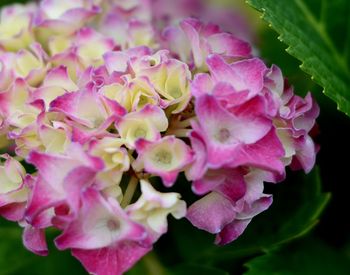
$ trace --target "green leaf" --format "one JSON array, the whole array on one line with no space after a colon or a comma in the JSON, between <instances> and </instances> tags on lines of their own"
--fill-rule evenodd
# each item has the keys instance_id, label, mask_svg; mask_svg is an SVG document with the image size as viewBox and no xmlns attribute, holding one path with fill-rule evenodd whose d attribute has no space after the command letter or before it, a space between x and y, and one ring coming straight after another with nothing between
<instances>
[{"instance_id":1,"label":"green leaf","mask_svg":"<svg viewBox=\"0 0 350 275\"><path fill-rule=\"evenodd\" d=\"M216 268L193 264L182 264L171 269L169 275L229 275L229 273L223 270Z\"/></svg>"},{"instance_id":2,"label":"green leaf","mask_svg":"<svg viewBox=\"0 0 350 275\"><path fill-rule=\"evenodd\" d=\"M304 239L273 251L270 251L263 256L257 257L245 264L249 271L244 274L249 275L268 275L272 274L295 275L293 274L304 275L314 274L321 275L328 275L330 274L345 275L349 274L350 268L350 264L347 258L343 254L317 239Z\"/></svg>"},{"instance_id":3,"label":"green leaf","mask_svg":"<svg viewBox=\"0 0 350 275\"><path fill-rule=\"evenodd\" d=\"M7 5L22 3L25 3L31 1L29 0L1 0L0 3L0 7Z\"/></svg>"},{"instance_id":4,"label":"green leaf","mask_svg":"<svg viewBox=\"0 0 350 275\"><path fill-rule=\"evenodd\" d=\"M53 275L71 274L80 275L86 275L87 273L78 261L70 255L70 251L57 251L54 247L50 247L50 254L46 257L40 257L28 251L23 247L21 238L22 230L17 224L1 221L0 226L0 259L1 275L16 275L20 274L33 275L44 275L48 274Z\"/></svg>"},{"instance_id":5,"label":"green leaf","mask_svg":"<svg viewBox=\"0 0 350 275\"><path fill-rule=\"evenodd\" d=\"M214 240L207 234L203 232L196 233L194 229L190 229L188 224L185 226L183 222L180 227L176 227L173 232L178 244L178 249L186 256L185 260L190 261L203 262L207 264L216 264L216 263L258 254L276 247L306 234L317 224L319 216L322 212L330 198L330 193L321 193L321 184L319 176L318 169L314 169L309 175L297 174L293 173L288 176L288 181L269 187L275 189L274 202L269 210L255 217L247 229L239 239L228 245L223 247L218 247L209 243Z\"/></svg>"},{"instance_id":6,"label":"green leaf","mask_svg":"<svg viewBox=\"0 0 350 275\"><path fill-rule=\"evenodd\" d=\"M159 260L157 254L153 251L146 255L134 266L125 274L128 275L141 275L139 274L146 275L155 275L153 274L162 275L168 275L169 273L163 265Z\"/></svg>"},{"instance_id":7,"label":"green leaf","mask_svg":"<svg viewBox=\"0 0 350 275\"><path fill-rule=\"evenodd\" d=\"M279 39L283 42L288 45L287 52L301 61L301 69L311 75L313 80L324 88L324 93L337 103L338 109L350 116L350 92L348 88L350 84L350 71L349 67L350 61L350 1L346 0L336 0L332 1L322 0L246 0L249 4L263 13L262 17L280 34Z\"/></svg>"},{"instance_id":8,"label":"green leaf","mask_svg":"<svg viewBox=\"0 0 350 275\"><path fill-rule=\"evenodd\" d=\"M330 101L330 98L324 97L321 91L321 87L311 80L309 76L305 72L301 70L299 66L300 62L292 56L288 54L285 50L285 44L281 42L277 39L277 35L275 31L270 28L264 21L261 21L263 27L260 27L258 44L259 54L264 60L268 65L276 64L280 67L282 71L284 76L288 78L289 83L293 85L295 93L299 95L304 97L308 91L313 91L315 96L319 97L319 94L321 94L321 98ZM318 98L316 98L319 104L320 104Z\"/></svg>"},{"instance_id":9,"label":"green leaf","mask_svg":"<svg viewBox=\"0 0 350 275\"><path fill-rule=\"evenodd\" d=\"M130 270L125 275L155 275L153 274L162 275L228 275L230 274L221 269L205 265L205 263L198 264L192 263L185 263L177 264L174 266L169 266L165 268L158 258L158 255L153 251L145 256Z\"/></svg>"}]
</instances>

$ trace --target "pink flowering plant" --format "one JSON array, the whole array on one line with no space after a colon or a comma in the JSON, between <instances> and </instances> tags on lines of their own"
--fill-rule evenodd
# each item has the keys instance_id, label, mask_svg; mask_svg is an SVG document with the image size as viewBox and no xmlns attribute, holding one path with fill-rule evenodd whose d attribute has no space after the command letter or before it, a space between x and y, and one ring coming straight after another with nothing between
<instances>
[{"instance_id":1,"label":"pink flowering plant","mask_svg":"<svg viewBox=\"0 0 350 275\"><path fill-rule=\"evenodd\" d=\"M41 256L47 256L53 243L57 250L70 251L87 273L99 275L124 274L143 258L155 268L150 274L162 274L168 271L153 259L164 250L179 250L182 258L187 253L191 262L204 260L206 255L224 255L231 246L244 256L249 256L249 241L262 249L250 250L255 254L267 247L265 239L274 238L271 246L285 241L279 236L290 226L289 239L293 238L315 223L315 213L326 204L328 196L311 191L309 200L318 199L316 206L310 206L302 228L293 224L293 215L286 216L282 227L268 215L261 215L260 224L273 223L278 227L275 232L258 231L265 227L254 226L255 216L267 210L273 202L273 194L268 190L286 179L286 170L302 170L307 174L313 169L319 147L315 141L319 108L310 92L303 96L297 95L277 65L265 65L254 45L256 37L246 18L233 12L208 6L201 1L111 0L43 0L34 2L3 6L0 17L0 135L2 151L0 166L0 216L18 224L21 229L23 244L27 250ZM214 256L210 265L215 275L216 261ZM190 250L191 243L197 247L195 258ZM314 182L317 171L306 178ZM303 197L300 192L289 193L296 198ZM200 236L201 240L191 239L190 235ZM182 267L169 267L170 273ZM38 264L45 262L45 258L39 258ZM1 234L0 243L6 236Z\"/></svg>"}]
</instances>

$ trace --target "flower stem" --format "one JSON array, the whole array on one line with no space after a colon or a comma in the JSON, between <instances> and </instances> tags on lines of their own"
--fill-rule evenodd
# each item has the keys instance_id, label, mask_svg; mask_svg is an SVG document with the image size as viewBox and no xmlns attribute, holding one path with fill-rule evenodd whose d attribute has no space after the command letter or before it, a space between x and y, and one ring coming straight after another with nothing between
<instances>
[{"instance_id":1,"label":"flower stem","mask_svg":"<svg viewBox=\"0 0 350 275\"><path fill-rule=\"evenodd\" d=\"M190 126L191 126L191 122L195 119L193 117L189 117L191 118L188 118L184 120L180 121L176 124L177 128L186 128Z\"/></svg>"},{"instance_id":2,"label":"flower stem","mask_svg":"<svg viewBox=\"0 0 350 275\"><path fill-rule=\"evenodd\" d=\"M177 137L181 137L179 138L184 137L182 138L188 137L188 133L189 134L191 130L189 129L176 129L172 130L172 129L167 132L167 135L175 135Z\"/></svg>"},{"instance_id":3,"label":"flower stem","mask_svg":"<svg viewBox=\"0 0 350 275\"><path fill-rule=\"evenodd\" d=\"M124 196L122 200L121 205L123 208L130 204L131 201L135 192L136 188L138 184L138 178L131 176L130 180L126 189Z\"/></svg>"},{"instance_id":4,"label":"flower stem","mask_svg":"<svg viewBox=\"0 0 350 275\"><path fill-rule=\"evenodd\" d=\"M149 275L150 274L165 275L166 273L166 271L162 264L159 260L157 256L154 252L150 252L143 258L143 262Z\"/></svg>"}]
</instances>

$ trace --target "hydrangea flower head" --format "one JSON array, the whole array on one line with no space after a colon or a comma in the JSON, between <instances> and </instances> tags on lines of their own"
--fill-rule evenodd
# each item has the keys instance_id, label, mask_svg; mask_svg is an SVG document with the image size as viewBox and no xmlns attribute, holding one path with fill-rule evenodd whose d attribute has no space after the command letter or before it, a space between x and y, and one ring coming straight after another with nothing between
<instances>
[{"instance_id":1,"label":"hydrangea flower head","mask_svg":"<svg viewBox=\"0 0 350 275\"><path fill-rule=\"evenodd\" d=\"M277 66L267 67L260 58L253 56L249 43L226 31L228 21L220 22L223 27L188 16L190 12L207 21L209 13L200 1L135 1L84 0L74 1L42 0L39 4L15 5L3 8L0 17L0 134L1 144L8 153L0 156L0 215L23 226L23 241L28 250L43 256L49 254L44 233L49 228L56 228L61 234L53 241L59 250L70 249L90 274L105 275L123 274L152 249L153 244L168 230L167 217L185 218L196 227L216 235L215 243L221 245L230 243L241 235L253 218L271 205L273 196L264 193L264 182L276 183L284 179L286 166L308 172L314 167L317 148L310 134L319 113L318 107L309 93L304 99L295 94ZM195 202L189 205L173 187L177 185L180 173L184 175ZM174 6L172 13L168 14L165 2ZM35 173L27 172L28 163L35 167Z\"/></svg>"}]
</instances>

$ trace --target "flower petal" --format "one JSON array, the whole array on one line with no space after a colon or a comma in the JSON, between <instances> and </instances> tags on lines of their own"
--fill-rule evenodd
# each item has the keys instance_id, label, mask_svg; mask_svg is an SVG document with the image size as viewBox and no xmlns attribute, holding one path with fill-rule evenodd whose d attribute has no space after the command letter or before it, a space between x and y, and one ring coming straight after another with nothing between
<instances>
[{"instance_id":1,"label":"flower petal","mask_svg":"<svg viewBox=\"0 0 350 275\"><path fill-rule=\"evenodd\" d=\"M83 265L89 273L100 275L120 275L128 270L139 260L153 248L147 247L142 246L136 242L129 241L125 241L114 246L91 250L72 249L72 255L78 259Z\"/></svg>"},{"instance_id":2,"label":"flower petal","mask_svg":"<svg viewBox=\"0 0 350 275\"><path fill-rule=\"evenodd\" d=\"M232 205L230 201L220 194L215 192L208 193L209 194L197 201L189 207L187 215L187 219L196 227L200 229L205 230L211 233L219 233L225 226L233 221L235 217L235 212Z\"/></svg>"}]
</instances>

